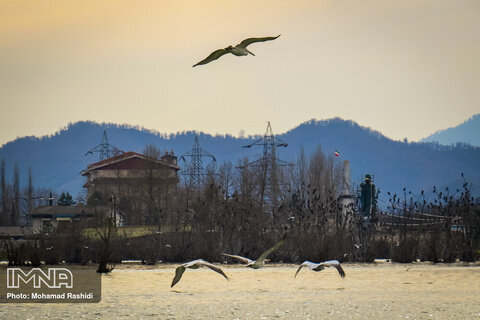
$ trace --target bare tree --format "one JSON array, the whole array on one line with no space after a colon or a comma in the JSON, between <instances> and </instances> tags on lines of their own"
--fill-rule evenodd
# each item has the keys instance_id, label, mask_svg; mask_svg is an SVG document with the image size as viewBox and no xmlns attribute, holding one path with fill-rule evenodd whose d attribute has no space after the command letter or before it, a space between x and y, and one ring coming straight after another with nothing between
<instances>
[{"instance_id":1,"label":"bare tree","mask_svg":"<svg viewBox=\"0 0 480 320\"><path fill-rule=\"evenodd\" d=\"M5 159L2 158L0 168L0 176L1 206L1 213L2 215L0 221L1 225L8 225L9 223L9 197L8 186L6 180L5 172L6 168Z\"/></svg>"},{"instance_id":2,"label":"bare tree","mask_svg":"<svg viewBox=\"0 0 480 320\"><path fill-rule=\"evenodd\" d=\"M224 199L229 199L233 191L234 187L234 177L233 166L231 162L224 162L219 168L219 183L221 187Z\"/></svg>"},{"instance_id":3,"label":"bare tree","mask_svg":"<svg viewBox=\"0 0 480 320\"><path fill-rule=\"evenodd\" d=\"M149 144L144 147L143 152L144 155L155 159L160 159L161 155L161 150L152 144Z\"/></svg>"},{"instance_id":4,"label":"bare tree","mask_svg":"<svg viewBox=\"0 0 480 320\"><path fill-rule=\"evenodd\" d=\"M34 203L34 194L33 196L34 191L34 187L32 171L31 166L29 166L28 171L28 185L26 190L27 200L27 212L29 212L33 209Z\"/></svg>"},{"instance_id":5,"label":"bare tree","mask_svg":"<svg viewBox=\"0 0 480 320\"><path fill-rule=\"evenodd\" d=\"M11 225L19 225L20 221L21 208L20 207L20 175L18 163L16 162L14 166L13 181L13 194L14 196L12 204L11 217Z\"/></svg>"},{"instance_id":6,"label":"bare tree","mask_svg":"<svg viewBox=\"0 0 480 320\"><path fill-rule=\"evenodd\" d=\"M100 239L100 242L97 254L98 261L99 265L97 271L99 273L108 273L112 271L115 267L111 263L113 259L113 249L114 243L117 238L117 228L115 222L112 217L108 216L102 216L98 219L99 223L95 228L96 232Z\"/></svg>"}]
</instances>

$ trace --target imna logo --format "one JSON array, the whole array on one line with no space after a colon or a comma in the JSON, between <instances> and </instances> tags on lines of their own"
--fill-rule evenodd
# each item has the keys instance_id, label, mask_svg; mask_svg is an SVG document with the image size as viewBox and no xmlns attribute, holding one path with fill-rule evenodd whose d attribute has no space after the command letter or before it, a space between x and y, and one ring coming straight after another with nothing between
<instances>
[{"instance_id":1,"label":"imna logo","mask_svg":"<svg viewBox=\"0 0 480 320\"><path fill-rule=\"evenodd\" d=\"M20 288L22 282L24 286L31 282L34 288L41 288L44 286L47 288L73 288L73 276L70 270L63 268L48 268L47 272L45 272L39 268L33 268L25 273L21 268L7 268L7 288Z\"/></svg>"}]
</instances>

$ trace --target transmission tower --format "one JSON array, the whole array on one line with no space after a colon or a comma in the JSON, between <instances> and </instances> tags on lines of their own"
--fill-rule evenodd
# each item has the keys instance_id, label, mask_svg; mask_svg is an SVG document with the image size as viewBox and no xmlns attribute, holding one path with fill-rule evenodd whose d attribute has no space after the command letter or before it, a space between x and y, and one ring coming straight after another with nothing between
<instances>
[{"instance_id":1,"label":"transmission tower","mask_svg":"<svg viewBox=\"0 0 480 320\"><path fill-rule=\"evenodd\" d=\"M268 121L267 127L263 137L250 144L242 147L245 148L250 148L253 146L263 146L263 157L249 163L248 165L259 169L261 178L260 187L260 194L262 201L265 200L272 208L276 207L279 183L278 185L278 176L277 168L280 166L294 166L290 163L276 158L276 147L288 147L287 143L274 136L270 122Z\"/></svg>"},{"instance_id":2,"label":"transmission tower","mask_svg":"<svg viewBox=\"0 0 480 320\"><path fill-rule=\"evenodd\" d=\"M99 161L110 158L118 154L123 152L114 146L110 144L109 145L108 138L106 132L107 131L104 131L101 143L90 150L84 155L87 156L88 154L99 153Z\"/></svg>"},{"instance_id":3,"label":"transmission tower","mask_svg":"<svg viewBox=\"0 0 480 320\"><path fill-rule=\"evenodd\" d=\"M180 157L180 160L187 162L186 157L191 157L190 162L187 166L187 169L180 174L188 176L190 184L198 186L204 183L205 176L210 175L203 166L202 158L205 157L211 158L213 162L217 162L214 156L208 152L202 149L199 144L197 135L195 135L195 139L194 144L191 150Z\"/></svg>"}]
</instances>

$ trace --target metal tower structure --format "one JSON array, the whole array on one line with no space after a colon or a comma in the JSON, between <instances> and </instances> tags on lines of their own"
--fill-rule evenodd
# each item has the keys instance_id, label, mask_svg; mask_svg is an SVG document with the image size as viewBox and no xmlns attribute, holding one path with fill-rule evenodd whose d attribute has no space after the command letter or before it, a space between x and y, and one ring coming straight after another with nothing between
<instances>
[{"instance_id":1,"label":"metal tower structure","mask_svg":"<svg viewBox=\"0 0 480 320\"><path fill-rule=\"evenodd\" d=\"M352 194L351 189L351 184L350 163L348 160L343 160L343 179L342 192L338 199L342 210L342 214L346 217L349 212L353 210L353 207L355 202L355 198Z\"/></svg>"},{"instance_id":2,"label":"metal tower structure","mask_svg":"<svg viewBox=\"0 0 480 320\"><path fill-rule=\"evenodd\" d=\"M277 168L280 166L294 166L290 163L276 158L276 147L287 147L289 144L274 136L269 120L267 126L264 136L250 144L242 147L245 148L250 148L253 146L263 146L263 157L249 163L248 165L259 169L261 179L260 186L260 194L262 201L264 200L273 207L276 207L276 201L278 193L278 176Z\"/></svg>"},{"instance_id":3,"label":"metal tower structure","mask_svg":"<svg viewBox=\"0 0 480 320\"><path fill-rule=\"evenodd\" d=\"M99 153L99 161L110 158L118 154L123 152L114 146L110 144L109 145L108 138L106 132L107 131L104 131L101 143L90 150L84 155L87 156L88 154Z\"/></svg>"},{"instance_id":4,"label":"metal tower structure","mask_svg":"<svg viewBox=\"0 0 480 320\"><path fill-rule=\"evenodd\" d=\"M375 185L373 182L373 178L370 174L366 174L364 181L360 185L360 197L361 205L360 212L363 216L365 220L375 221L377 217L377 204L378 194L376 190Z\"/></svg>"},{"instance_id":5,"label":"metal tower structure","mask_svg":"<svg viewBox=\"0 0 480 320\"><path fill-rule=\"evenodd\" d=\"M211 154L200 147L198 140L198 136L196 134L194 144L191 150L180 157L180 160L187 162L186 157L191 157L190 162L187 166L187 169L180 174L190 177L189 178L190 184L198 186L204 183L205 176L209 175L203 166L202 158L205 157L211 158L216 163L216 158Z\"/></svg>"}]
</instances>

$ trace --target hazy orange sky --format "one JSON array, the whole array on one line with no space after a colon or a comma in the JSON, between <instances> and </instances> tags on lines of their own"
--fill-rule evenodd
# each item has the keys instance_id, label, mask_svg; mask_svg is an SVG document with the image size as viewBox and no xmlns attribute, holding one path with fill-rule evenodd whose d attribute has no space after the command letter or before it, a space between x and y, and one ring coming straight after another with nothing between
<instances>
[{"instance_id":1,"label":"hazy orange sky","mask_svg":"<svg viewBox=\"0 0 480 320\"><path fill-rule=\"evenodd\" d=\"M230 133L236 135L242 130L249 134L264 133L266 121L271 121L275 132L281 133L311 118L324 119L338 116L378 130L391 138L417 140L438 130L457 125L480 110L480 0L412 0L260 1L256 0L158 1L76 1L0 0L0 145L21 136L50 134L72 122L87 120L138 125L161 132L199 130L211 133ZM204 58L213 50L238 43L248 37L279 35L280 39L270 42L253 44L249 48L257 56L239 57L227 55L212 63L194 68L193 64Z\"/></svg>"}]
</instances>

